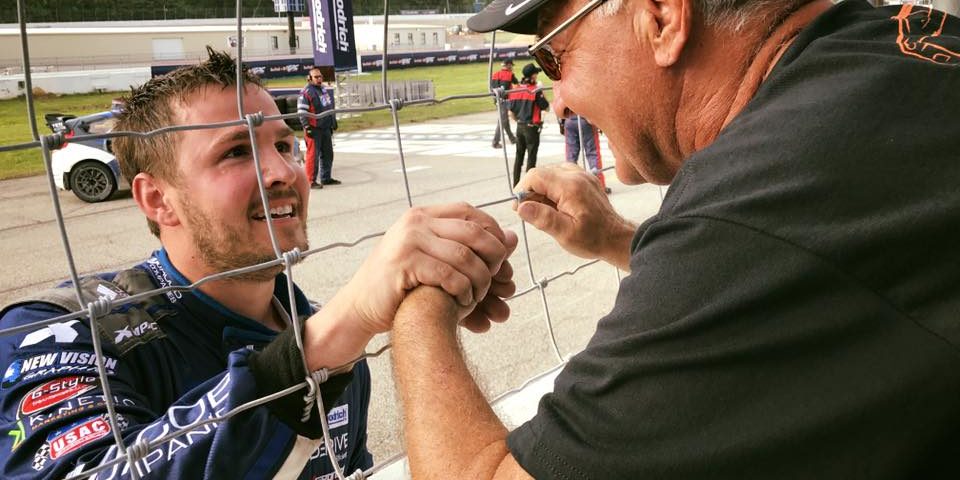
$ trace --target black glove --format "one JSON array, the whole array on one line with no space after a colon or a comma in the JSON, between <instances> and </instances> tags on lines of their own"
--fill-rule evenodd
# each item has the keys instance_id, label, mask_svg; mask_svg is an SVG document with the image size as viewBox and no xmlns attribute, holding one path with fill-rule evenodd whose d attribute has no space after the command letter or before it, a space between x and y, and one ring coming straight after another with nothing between
<instances>
[{"instance_id":1,"label":"black glove","mask_svg":"<svg viewBox=\"0 0 960 480\"><path fill-rule=\"evenodd\" d=\"M563 135L565 134L565 127L564 123L565 123L561 118L558 122L560 134Z\"/></svg>"}]
</instances>

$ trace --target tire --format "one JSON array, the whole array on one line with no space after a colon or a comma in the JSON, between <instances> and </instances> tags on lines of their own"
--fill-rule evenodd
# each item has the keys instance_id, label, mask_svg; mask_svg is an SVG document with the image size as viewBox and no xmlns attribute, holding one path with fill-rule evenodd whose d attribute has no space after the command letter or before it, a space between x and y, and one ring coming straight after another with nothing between
<instances>
[{"instance_id":1,"label":"tire","mask_svg":"<svg viewBox=\"0 0 960 480\"><path fill-rule=\"evenodd\" d=\"M108 166L98 161L89 160L78 164L70 171L70 186L75 195L84 202L93 203L101 202L110 198L117 189L117 183L112 171Z\"/></svg>"}]
</instances>

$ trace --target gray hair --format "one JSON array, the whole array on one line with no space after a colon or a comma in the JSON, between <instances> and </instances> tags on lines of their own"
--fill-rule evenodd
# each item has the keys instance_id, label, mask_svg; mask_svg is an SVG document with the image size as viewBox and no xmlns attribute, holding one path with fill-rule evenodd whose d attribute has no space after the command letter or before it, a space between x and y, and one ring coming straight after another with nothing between
<instances>
[{"instance_id":1,"label":"gray hair","mask_svg":"<svg viewBox=\"0 0 960 480\"><path fill-rule=\"evenodd\" d=\"M738 32L748 23L752 20L756 20L758 13L768 11L776 17L781 17L785 14L812 0L693 0L696 10L704 20L707 26ZM619 12L625 2L624 0L607 0L597 11L602 16L611 16Z\"/></svg>"}]
</instances>

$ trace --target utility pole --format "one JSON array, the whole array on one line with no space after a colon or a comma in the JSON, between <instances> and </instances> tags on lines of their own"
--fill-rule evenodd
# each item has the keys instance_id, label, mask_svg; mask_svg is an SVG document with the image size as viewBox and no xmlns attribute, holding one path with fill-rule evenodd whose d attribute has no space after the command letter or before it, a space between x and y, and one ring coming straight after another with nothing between
<instances>
[{"instance_id":1,"label":"utility pole","mask_svg":"<svg viewBox=\"0 0 960 480\"><path fill-rule=\"evenodd\" d=\"M288 37L289 51L291 55L295 54L297 46L296 35L294 21L294 12L292 8L287 10Z\"/></svg>"}]
</instances>

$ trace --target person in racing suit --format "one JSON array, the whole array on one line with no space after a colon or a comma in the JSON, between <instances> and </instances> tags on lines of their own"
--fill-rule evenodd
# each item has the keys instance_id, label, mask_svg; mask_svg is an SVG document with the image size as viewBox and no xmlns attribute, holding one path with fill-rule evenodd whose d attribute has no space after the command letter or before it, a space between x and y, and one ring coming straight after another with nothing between
<instances>
[{"instance_id":1,"label":"person in racing suit","mask_svg":"<svg viewBox=\"0 0 960 480\"><path fill-rule=\"evenodd\" d=\"M274 373L270 366L283 360L272 357L282 352L265 350L279 333L234 311L200 292L185 291L156 296L129 308L137 315L124 315L122 308L99 320L107 372L120 423L128 440L153 440L199 420L206 420L272 391ZM0 454L5 460L1 478L58 478L82 464L92 467L118 457L105 411L105 397L98 383L90 323L75 318L2 338L3 363L7 365L2 382L3 418L14 442ZM293 465L300 479L331 478L333 470L321 441L308 439L264 407L224 423L204 426L150 449L137 465L140 474L168 478L200 478L205 470L217 473L216 478L244 478L255 472L279 472ZM345 473L372 467L372 458L366 448L366 421L371 379L365 362L357 362L352 371L353 380L329 410L328 421L336 455ZM191 284L170 262L167 252L161 249L133 269L88 279L93 291L109 292L117 298L163 287ZM77 309L69 304L72 288L60 289L68 301L61 301L57 292L37 295L34 302L13 304L3 311L3 328L55 318ZM273 300L285 312L290 312L285 276L277 275ZM302 323L315 309L297 287L294 294ZM129 477L127 463L120 463L97 475L97 479ZM206 465L211 458L221 458L218 465ZM296 456L316 460L298 464ZM302 404L290 408L299 417ZM290 341L285 337L274 345L278 346ZM350 381L344 375L337 382Z\"/></svg>"},{"instance_id":2,"label":"person in racing suit","mask_svg":"<svg viewBox=\"0 0 960 480\"><path fill-rule=\"evenodd\" d=\"M334 155L332 137L334 132L339 126L335 115L318 118L312 118L304 115L299 118L304 130L307 149L305 156L305 166L312 188L322 189L324 185L336 185L342 183L332 177L332 166ZM320 68L314 68L309 71L307 84L299 93L297 111L302 114L318 114L335 109L335 102L333 92L323 86L323 76Z\"/></svg>"},{"instance_id":3,"label":"person in racing suit","mask_svg":"<svg viewBox=\"0 0 960 480\"><path fill-rule=\"evenodd\" d=\"M309 187L305 173L293 157L294 136L282 120L264 120L257 114L278 115L275 103L256 77L244 72L243 109L255 125L256 148L247 125L236 125L236 63L229 55L209 49L209 60L153 79L132 91L116 130L146 132L168 125L226 124L143 138L118 137L113 144L136 203L163 247L129 270L83 277L76 288L71 284L33 294L0 310L0 430L0 478L132 478L131 464L140 478L272 478L335 479L331 456L347 475L373 465L365 440L371 377L365 361L356 361L373 335L387 331L406 291L420 284L441 286L481 323L486 317L504 319L508 311L502 299L514 292L507 257L516 243L516 235L503 232L488 215L464 204L413 208L389 229L351 280L319 310L296 285L290 295L282 264L236 273L239 268L276 259L271 239L284 252L305 251ZM270 204L261 204L253 148L258 152L261 178ZM94 343L100 341L105 384L100 380ZM323 446L322 419L327 418L331 452ZM300 323L304 351L298 349L293 324ZM285 393L260 405L248 403L281 391ZM235 270L227 280L208 279L212 274ZM224 415L245 404L249 408L229 416ZM84 314L71 314L88 308L96 322ZM317 393L322 397L323 414L317 409ZM115 435L123 439L123 451L115 444ZM266 228L270 216L273 235Z\"/></svg>"}]
</instances>

